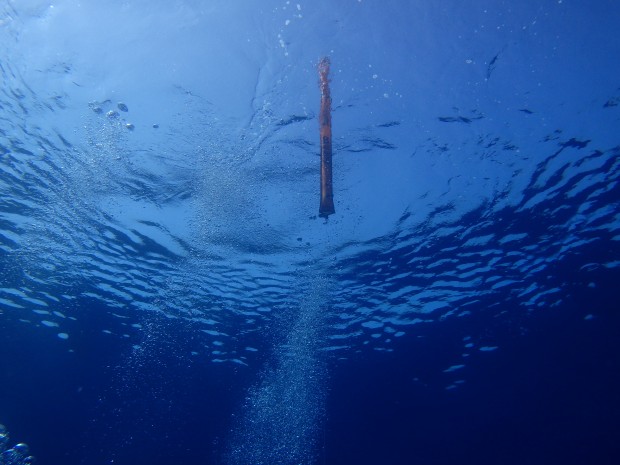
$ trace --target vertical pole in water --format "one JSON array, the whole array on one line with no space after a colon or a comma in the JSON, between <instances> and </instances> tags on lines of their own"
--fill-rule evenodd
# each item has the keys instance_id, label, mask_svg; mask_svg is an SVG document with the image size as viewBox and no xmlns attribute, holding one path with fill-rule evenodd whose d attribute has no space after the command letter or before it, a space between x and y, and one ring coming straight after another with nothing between
<instances>
[{"instance_id":1,"label":"vertical pole in water","mask_svg":"<svg viewBox=\"0 0 620 465\"><path fill-rule=\"evenodd\" d=\"M321 92L321 102L319 118L320 130L320 138L321 174L320 178L321 190L319 216L327 218L331 214L335 213L333 198L332 175L332 143L331 120L331 99L328 76L329 72L330 62L328 57L324 57L318 64L319 78L319 84Z\"/></svg>"}]
</instances>

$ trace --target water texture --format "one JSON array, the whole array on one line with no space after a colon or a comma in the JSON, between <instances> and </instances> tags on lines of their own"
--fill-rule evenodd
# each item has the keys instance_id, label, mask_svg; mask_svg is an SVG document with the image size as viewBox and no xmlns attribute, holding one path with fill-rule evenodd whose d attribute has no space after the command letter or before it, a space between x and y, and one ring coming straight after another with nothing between
<instances>
[{"instance_id":1,"label":"water texture","mask_svg":"<svg viewBox=\"0 0 620 465\"><path fill-rule=\"evenodd\" d=\"M614 304L604 299L620 268L620 64L620 40L616 33L620 7L608 0L586 5L571 1L480 2L325 1L197 2L56 2L3 0L0 6L0 337L6 354L0 420L13 430L3 411L26 403L10 391L20 356L39 370L22 349L27 338L49 345L84 366L105 366L107 387L100 386L97 415L123 424L123 394L150 385L140 419L153 414L155 404L183 384L174 370L189 367L230 387L211 428L208 450L198 463L267 464L364 463L352 453L330 457L330 405L335 404L339 371L382 355L397 367L418 357L420 340L445 346L411 372L407 382L441 391L463 391L471 368L507 350L513 338L544 331L546 314L575 318L583 329L594 323L610 328ZM330 56L335 215L319 219L319 92L317 66L323 56ZM87 439L65 454L67 463L109 463L131 444L130 433L101 433L94 427L85 435L105 438L96 451ZM402 450L386 463L413 463L414 452ZM92 395L82 379L72 389Z\"/></svg>"}]
</instances>

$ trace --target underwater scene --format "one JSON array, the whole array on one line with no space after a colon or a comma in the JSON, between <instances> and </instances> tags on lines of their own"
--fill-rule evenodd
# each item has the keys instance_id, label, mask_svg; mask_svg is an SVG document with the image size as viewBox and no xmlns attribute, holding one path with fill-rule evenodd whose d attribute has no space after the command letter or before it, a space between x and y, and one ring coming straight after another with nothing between
<instances>
[{"instance_id":1,"label":"underwater scene","mask_svg":"<svg viewBox=\"0 0 620 465\"><path fill-rule=\"evenodd\" d=\"M119 0L0 0L0 465L545 465L620 464L620 48L620 3L614 0Z\"/></svg>"}]
</instances>

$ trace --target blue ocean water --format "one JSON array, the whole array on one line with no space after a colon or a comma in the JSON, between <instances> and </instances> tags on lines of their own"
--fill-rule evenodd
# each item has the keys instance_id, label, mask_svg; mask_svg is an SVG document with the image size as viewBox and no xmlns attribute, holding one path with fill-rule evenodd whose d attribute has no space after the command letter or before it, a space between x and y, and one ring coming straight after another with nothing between
<instances>
[{"instance_id":1,"label":"blue ocean water","mask_svg":"<svg viewBox=\"0 0 620 465\"><path fill-rule=\"evenodd\" d=\"M616 293L620 277L620 36L620 7L613 1L527 0L522 2L361 0L143 1L0 0L0 425L0 465L28 463L23 443L42 465L150 464L304 465L319 464L615 464L620 453L620 323ZM331 61L334 197L336 214L319 219L319 92L317 64L326 55Z\"/></svg>"}]
</instances>

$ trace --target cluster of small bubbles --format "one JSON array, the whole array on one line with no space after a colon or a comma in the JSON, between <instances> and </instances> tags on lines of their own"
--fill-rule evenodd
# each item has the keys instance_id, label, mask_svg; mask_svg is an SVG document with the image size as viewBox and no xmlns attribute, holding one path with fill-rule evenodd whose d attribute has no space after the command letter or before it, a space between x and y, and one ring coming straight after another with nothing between
<instances>
[{"instance_id":1,"label":"cluster of small bubbles","mask_svg":"<svg viewBox=\"0 0 620 465\"><path fill-rule=\"evenodd\" d=\"M122 102L118 102L115 109L110 107L111 103L109 99L102 102L93 101L88 104L89 108L96 114L100 115L105 113L105 116L111 121L116 121L120 119L121 115L119 112L127 113L129 110L128 106ZM135 127L134 123L127 122L123 120L122 124L124 128L130 131L134 131ZM104 107L110 108L108 111L105 111ZM154 128L158 127L157 125L153 125Z\"/></svg>"},{"instance_id":2,"label":"cluster of small bubbles","mask_svg":"<svg viewBox=\"0 0 620 465\"><path fill-rule=\"evenodd\" d=\"M285 18L284 23L285 28L292 24L292 21L301 19L303 16L301 12L302 8L301 4L297 3L294 7L290 7L293 9L292 18ZM284 28L282 28L277 36L279 45L283 51L285 56L289 55L288 47L289 43L283 38ZM290 0L287 0L281 8L285 12L291 5Z\"/></svg>"},{"instance_id":3,"label":"cluster of small bubbles","mask_svg":"<svg viewBox=\"0 0 620 465\"><path fill-rule=\"evenodd\" d=\"M326 369L320 350L323 338L324 315L321 304L325 296L325 284L320 277L313 277L311 287L305 292L300 290L305 297L298 310L289 315L291 325L285 338L276 348L273 361L263 373L260 382L249 391L244 408L244 416L233 433L228 462L233 465L314 465L320 452L318 439L324 416Z\"/></svg>"},{"instance_id":4,"label":"cluster of small bubbles","mask_svg":"<svg viewBox=\"0 0 620 465\"><path fill-rule=\"evenodd\" d=\"M0 465L28 465L34 463L34 457L29 454L29 449L27 445L23 443L17 444L11 448L9 448L9 437L7 429L4 425L0 424Z\"/></svg>"}]
</instances>

